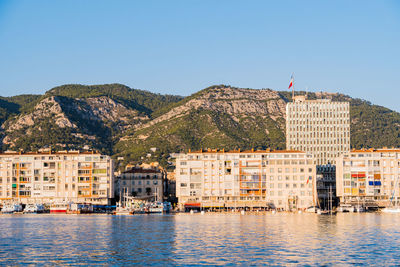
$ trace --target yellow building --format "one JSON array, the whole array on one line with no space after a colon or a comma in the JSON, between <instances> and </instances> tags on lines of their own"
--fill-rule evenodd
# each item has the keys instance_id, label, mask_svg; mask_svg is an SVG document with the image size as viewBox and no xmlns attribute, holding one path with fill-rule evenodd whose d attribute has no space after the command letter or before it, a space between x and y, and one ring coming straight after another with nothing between
<instances>
[{"instance_id":1,"label":"yellow building","mask_svg":"<svg viewBox=\"0 0 400 267\"><path fill-rule=\"evenodd\" d=\"M109 204L110 199L114 197L113 186L113 162L110 157L94 152L64 151L58 152L24 153L13 152L0 154L0 199L3 203L10 202L33 203L50 203L67 202L101 204Z\"/></svg>"},{"instance_id":2,"label":"yellow building","mask_svg":"<svg viewBox=\"0 0 400 267\"><path fill-rule=\"evenodd\" d=\"M302 209L314 205L316 168L311 154L298 151L272 151L268 150L258 151L251 150L247 151L202 150L179 154L176 159L176 193L180 209L191 208L237 208L242 207L257 208L276 208L285 210Z\"/></svg>"},{"instance_id":3,"label":"yellow building","mask_svg":"<svg viewBox=\"0 0 400 267\"><path fill-rule=\"evenodd\" d=\"M393 202L400 202L400 149L390 149L384 148L382 149L373 149L353 150L337 158L336 173L337 191L337 195L340 199L341 204L361 205L373 207L375 206L384 207L388 206L392 197Z\"/></svg>"}]
</instances>

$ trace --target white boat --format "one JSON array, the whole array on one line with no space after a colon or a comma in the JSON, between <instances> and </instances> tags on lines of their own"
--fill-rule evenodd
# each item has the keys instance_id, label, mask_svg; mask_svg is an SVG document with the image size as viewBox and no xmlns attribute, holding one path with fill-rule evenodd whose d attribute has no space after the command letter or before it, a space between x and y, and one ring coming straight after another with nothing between
<instances>
[{"instance_id":1,"label":"white boat","mask_svg":"<svg viewBox=\"0 0 400 267\"><path fill-rule=\"evenodd\" d=\"M149 202L147 206L147 212L150 213L167 213L171 211L172 210L172 206L170 202Z\"/></svg>"},{"instance_id":2,"label":"white boat","mask_svg":"<svg viewBox=\"0 0 400 267\"><path fill-rule=\"evenodd\" d=\"M396 193L396 189L397 187L394 188L394 189L391 197L389 206L381 210L382 212L387 213L400 213L400 207L397 202L398 201L393 202L394 197L395 199ZM396 184L397 186L399 177L397 177L395 184Z\"/></svg>"},{"instance_id":3,"label":"white boat","mask_svg":"<svg viewBox=\"0 0 400 267\"><path fill-rule=\"evenodd\" d=\"M148 209L148 213L163 213L164 209L163 204L162 202L151 202L150 204L149 202Z\"/></svg>"},{"instance_id":4,"label":"white boat","mask_svg":"<svg viewBox=\"0 0 400 267\"><path fill-rule=\"evenodd\" d=\"M320 211L319 207L315 206L310 206L312 207L308 207L305 211L305 212L310 213L317 213L318 211L319 209Z\"/></svg>"},{"instance_id":5,"label":"white boat","mask_svg":"<svg viewBox=\"0 0 400 267\"><path fill-rule=\"evenodd\" d=\"M365 207L361 205L358 205L354 207L354 212L366 212L366 211Z\"/></svg>"},{"instance_id":6,"label":"white boat","mask_svg":"<svg viewBox=\"0 0 400 267\"><path fill-rule=\"evenodd\" d=\"M11 213L9 214L16 212L21 212L22 210L22 206L19 204L6 204L8 205L4 205L1 211L3 212L1 213Z\"/></svg>"},{"instance_id":7,"label":"white boat","mask_svg":"<svg viewBox=\"0 0 400 267\"><path fill-rule=\"evenodd\" d=\"M134 210L132 202L132 197L128 196L127 188L124 188L124 192L120 194L121 196L120 200L117 204L116 209L113 213L115 215L130 215L134 214Z\"/></svg>"},{"instance_id":8,"label":"white boat","mask_svg":"<svg viewBox=\"0 0 400 267\"><path fill-rule=\"evenodd\" d=\"M339 208L338 209L339 212L354 212L354 207L352 205L348 204L340 204Z\"/></svg>"},{"instance_id":9,"label":"white boat","mask_svg":"<svg viewBox=\"0 0 400 267\"><path fill-rule=\"evenodd\" d=\"M400 207L396 207L392 206L394 207L387 207L381 210L382 212L389 213L400 213Z\"/></svg>"},{"instance_id":10,"label":"white boat","mask_svg":"<svg viewBox=\"0 0 400 267\"><path fill-rule=\"evenodd\" d=\"M127 207L117 206L115 211L112 213L115 215L133 215L134 213L133 209L132 209L129 207Z\"/></svg>"},{"instance_id":11,"label":"white boat","mask_svg":"<svg viewBox=\"0 0 400 267\"><path fill-rule=\"evenodd\" d=\"M24 210L24 213L41 213L45 212L45 208L43 204L27 204Z\"/></svg>"}]
</instances>

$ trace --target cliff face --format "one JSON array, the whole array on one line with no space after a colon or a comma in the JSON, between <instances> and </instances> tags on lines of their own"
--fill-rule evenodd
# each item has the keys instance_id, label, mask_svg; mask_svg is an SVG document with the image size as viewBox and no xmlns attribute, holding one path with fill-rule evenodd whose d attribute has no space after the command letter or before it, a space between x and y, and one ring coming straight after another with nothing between
<instances>
[{"instance_id":1,"label":"cliff face","mask_svg":"<svg viewBox=\"0 0 400 267\"><path fill-rule=\"evenodd\" d=\"M0 111L4 122L1 127L2 149L18 149L33 150L49 145L56 149L65 148L81 149L86 145L93 149L98 149L105 153L122 156L127 160L139 160L146 156L153 160L161 160L165 164L169 153L188 149L211 148L281 148L285 148L285 104L291 99L290 92L280 92L268 89L259 90L236 88L225 86L214 86L198 92L186 98L154 94L146 91L131 89L125 86L112 84L92 86L71 85L61 86L51 90L43 96L18 96L11 98L2 98L0 102ZM400 146L400 114L385 108L373 105L368 102L335 93L308 93L308 99L327 98L339 101L349 101L351 105L351 141L353 147L363 147ZM157 148L154 153L150 148Z\"/></svg>"}]
</instances>

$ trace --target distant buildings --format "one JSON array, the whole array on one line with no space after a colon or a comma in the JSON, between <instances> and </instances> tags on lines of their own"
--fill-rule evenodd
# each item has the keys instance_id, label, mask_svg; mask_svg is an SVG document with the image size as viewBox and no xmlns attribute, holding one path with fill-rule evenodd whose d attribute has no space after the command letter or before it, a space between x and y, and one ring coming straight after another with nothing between
<instances>
[{"instance_id":1,"label":"distant buildings","mask_svg":"<svg viewBox=\"0 0 400 267\"><path fill-rule=\"evenodd\" d=\"M353 150L343 155L338 158L336 168L337 174L336 178L337 186L337 195L340 199L341 204L362 205L369 207L384 207L388 206L391 200L396 204L400 199L400 149L384 149Z\"/></svg>"},{"instance_id":2,"label":"distant buildings","mask_svg":"<svg viewBox=\"0 0 400 267\"><path fill-rule=\"evenodd\" d=\"M287 103L286 110L286 144L287 149L303 151L313 154L315 160L315 164L320 165L324 165L329 163L334 164L336 157L350 150L350 127L349 102L333 102L328 99L306 100L306 96L296 96L293 102Z\"/></svg>"},{"instance_id":3,"label":"distant buildings","mask_svg":"<svg viewBox=\"0 0 400 267\"><path fill-rule=\"evenodd\" d=\"M306 208L315 204L315 186L316 170L311 154L298 151L272 151L268 150L260 151L241 151L207 150L179 154L176 159L176 192L179 202L180 209L197 208L242 208L246 207L273 208L288 210Z\"/></svg>"},{"instance_id":4,"label":"distant buildings","mask_svg":"<svg viewBox=\"0 0 400 267\"><path fill-rule=\"evenodd\" d=\"M6 153L0 154L0 199L4 202L39 203L52 203L67 202L101 204L109 204L114 195L113 182L113 162L110 157L93 152L64 151L55 153L50 152L32 153Z\"/></svg>"},{"instance_id":5,"label":"distant buildings","mask_svg":"<svg viewBox=\"0 0 400 267\"><path fill-rule=\"evenodd\" d=\"M164 192L165 174L161 168L157 166L149 166L133 166L129 167L126 171L122 172L120 176L116 180L116 190L115 195L121 196L125 192L130 196L136 197L140 199L155 200L163 201Z\"/></svg>"}]
</instances>

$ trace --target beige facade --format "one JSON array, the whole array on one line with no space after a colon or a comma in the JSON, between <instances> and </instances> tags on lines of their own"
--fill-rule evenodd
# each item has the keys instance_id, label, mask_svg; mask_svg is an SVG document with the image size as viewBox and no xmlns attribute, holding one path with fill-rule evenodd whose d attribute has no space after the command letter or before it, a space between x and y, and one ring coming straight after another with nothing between
<instances>
[{"instance_id":1,"label":"beige facade","mask_svg":"<svg viewBox=\"0 0 400 267\"><path fill-rule=\"evenodd\" d=\"M111 157L92 152L65 151L54 153L6 153L0 154L0 198L1 202L43 203L47 204L63 202L87 203L100 204L109 204L110 199L114 197L113 192L113 162Z\"/></svg>"},{"instance_id":2,"label":"beige facade","mask_svg":"<svg viewBox=\"0 0 400 267\"><path fill-rule=\"evenodd\" d=\"M337 195L340 199L340 202L346 204L384 207L388 206L392 197L394 202L400 201L400 149L369 149L367 150L353 150L339 157L338 156L336 169Z\"/></svg>"},{"instance_id":3,"label":"beige facade","mask_svg":"<svg viewBox=\"0 0 400 267\"><path fill-rule=\"evenodd\" d=\"M118 178L116 182L116 195L121 196L124 192L131 196L144 199L163 201L163 189L164 175L162 170L157 167L150 167L146 168L140 167L133 167L122 173Z\"/></svg>"},{"instance_id":4,"label":"beige facade","mask_svg":"<svg viewBox=\"0 0 400 267\"><path fill-rule=\"evenodd\" d=\"M296 96L293 102L287 103L286 110L286 135L287 149L298 150L313 154L316 165L324 165L329 163L334 164L336 157L350 150L350 110L348 102L333 102L329 99L307 100L305 96Z\"/></svg>"},{"instance_id":5,"label":"beige facade","mask_svg":"<svg viewBox=\"0 0 400 267\"><path fill-rule=\"evenodd\" d=\"M248 207L269 207L287 210L308 208L314 204L316 170L311 154L298 151L242 151L206 150L179 154L176 159L176 193L180 209L195 207L209 208L218 207L231 208Z\"/></svg>"}]
</instances>

